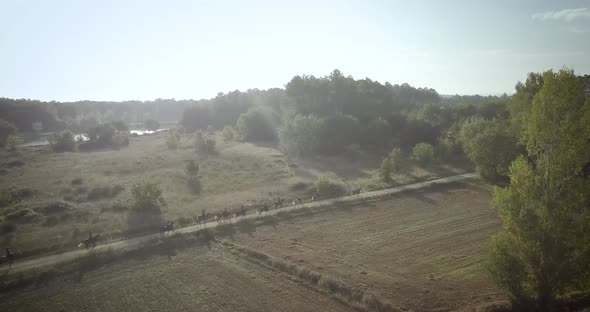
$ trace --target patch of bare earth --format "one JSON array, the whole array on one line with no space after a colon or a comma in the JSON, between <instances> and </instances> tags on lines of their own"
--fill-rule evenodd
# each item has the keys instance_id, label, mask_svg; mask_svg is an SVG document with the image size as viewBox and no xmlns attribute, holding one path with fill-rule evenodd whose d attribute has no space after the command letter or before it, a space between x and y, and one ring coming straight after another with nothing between
<instances>
[{"instance_id":1,"label":"patch of bare earth","mask_svg":"<svg viewBox=\"0 0 590 312\"><path fill-rule=\"evenodd\" d=\"M402 194L390 199L363 206L343 207L318 213L310 217L296 218L280 222L272 226L258 227L255 233L234 235L235 242L285 260L337 278L364 290L368 290L383 299L404 310L431 311L469 310L500 298L499 293L487 275L485 267L488 239L497 231L499 224L497 213L491 206L490 192L464 183L444 186L438 186L431 190Z\"/></svg>"},{"instance_id":2,"label":"patch of bare earth","mask_svg":"<svg viewBox=\"0 0 590 312\"><path fill-rule=\"evenodd\" d=\"M52 281L48 286L0 295L0 302L4 311L254 311L353 311L350 307L307 287L283 274L259 266L223 251L213 245L211 250L204 247L193 248L182 252L171 260L166 257L157 257L149 260L134 260L88 273L79 281L72 277Z\"/></svg>"}]
</instances>

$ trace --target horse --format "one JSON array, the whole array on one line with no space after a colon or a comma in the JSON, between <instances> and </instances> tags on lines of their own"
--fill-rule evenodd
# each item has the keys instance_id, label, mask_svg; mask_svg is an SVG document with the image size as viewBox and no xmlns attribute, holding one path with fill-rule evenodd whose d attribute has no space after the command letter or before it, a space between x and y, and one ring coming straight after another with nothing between
<instances>
[{"instance_id":1,"label":"horse","mask_svg":"<svg viewBox=\"0 0 590 312\"><path fill-rule=\"evenodd\" d=\"M314 201L319 199L320 197L320 193L319 189L316 189L316 190L312 196L311 201Z\"/></svg>"},{"instance_id":2,"label":"horse","mask_svg":"<svg viewBox=\"0 0 590 312\"><path fill-rule=\"evenodd\" d=\"M242 207L237 211L235 212L234 216L236 219L241 216L242 217L244 218L246 216L246 212L247 210L244 206L240 206Z\"/></svg>"},{"instance_id":3,"label":"horse","mask_svg":"<svg viewBox=\"0 0 590 312\"><path fill-rule=\"evenodd\" d=\"M301 198L297 198L293 200L292 203L293 207L296 207L298 204L302 204L303 200Z\"/></svg>"},{"instance_id":4,"label":"horse","mask_svg":"<svg viewBox=\"0 0 590 312\"><path fill-rule=\"evenodd\" d=\"M361 188L359 187L357 188L355 188L351 193L352 196L359 196L361 192Z\"/></svg>"},{"instance_id":5,"label":"horse","mask_svg":"<svg viewBox=\"0 0 590 312\"><path fill-rule=\"evenodd\" d=\"M173 232L174 230L174 225L175 221L168 220L168 221L167 225L161 227L160 230L160 236L164 236L165 234L169 232Z\"/></svg>"},{"instance_id":6,"label":"horse","mask_svg":"<svg viewBox=\"0 0 590 312\"><path fill-rule=\"evenodd\" d=\"M208 218L209 220L210 215L209 213L202 213L202 214L196 217L196 223L198 224L202 224L205 228Z\"/></svg>"},{"instance_id":7,"label":"horse","mask_svg":"<svg viewBox=\"0 0 590 312\"><path fill-rule=\"evenodd\" d=\"M257 213L259 215L260 215L264 212L266 212L268 214L270 210L270 205L266 202L265 202L262 207L258 208Z\"/></svg>"},{"instance_id":8,"label":"horse","mask_svg":"<svg viewBox=\"0 0 590 312\"><path fill-rule=\"evenodd\" d=\"M100 235L97 235L93 236L91 232L89 235L89 238L81 241L80 242L78 245L78 247L82 247L83 246L87 249L91 249L95 248L100 237Z\"/></svg>"},{"instance_id":9,"label":"horse","mask_svg":"<svg viewBox=\"0 0 590 312\"><path fill-rule=\"evenodd\" d=\"M273 204L274 204L274 208L277 209L281 207L282 207L282 206L284 202L284 198L282 198L279 196Z\"/></svg>"},{"instance_id":10,"label":"horse","mask_svg":"<svg viewBox=\"0 0 590 312\"><path fill-rule=\"evenodd\" d=\"M229 213L226 208L223 212L216 215L215 218L215 219L218 223L219 224L223 224L227 221L229 221Z\"/></svg>"}]
</instances>

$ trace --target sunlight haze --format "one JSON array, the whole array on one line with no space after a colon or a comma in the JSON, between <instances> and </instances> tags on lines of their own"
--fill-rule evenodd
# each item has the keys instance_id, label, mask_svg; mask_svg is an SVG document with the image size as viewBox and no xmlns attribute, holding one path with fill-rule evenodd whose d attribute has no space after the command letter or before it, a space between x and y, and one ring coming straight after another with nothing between
<instances>
[{"instance_id":1,"label":"sunlight haze","mask_svg":"<svg viewBox=\"0 0 590 312\"><path fill-rule=\"evenodd\" d=\"M97 100L146 100L158 98L194 99L214 97L218 92L283 87L294 75L324 76L337 69L358 79L367 77L383 82L433 88L441 94L513 94L515 81L524 80L528 72L570 67L580 74L590 73L590 1L289 1L57 1L1 1L0 6L0 97L66 101L86 99Z\"/></svg>"}]
</instances>

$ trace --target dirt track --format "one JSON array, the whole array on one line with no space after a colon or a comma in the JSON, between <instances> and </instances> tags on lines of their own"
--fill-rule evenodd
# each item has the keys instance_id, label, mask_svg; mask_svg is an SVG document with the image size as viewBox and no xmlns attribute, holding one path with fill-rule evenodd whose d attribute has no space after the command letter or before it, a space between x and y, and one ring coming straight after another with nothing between
<instances>
[{"instance_id":1,"label":"dirt track","mask_svg":"<svg viewBox=\"0 0 590 312\"><path fill-rule=\"evenodd\" d=\"M475 173L468 173L429 181L382 190L363 193L357 196L347 196L302 204L295 207L288 206L283 208L272 210L271 215L281 212L286 212L301 209L335 204L336 203L354 200L375 198L393 195L404 191L423 188L428 186L453 182L477 177ZM32 259L27 259L23 261L17 261L12 267L9 274L13 274L33 269L47 267L79 258L88 253L83 249L79 249L58 254L50 255ZM116 250L122 250L130 248L136 248L142 244L159 237L158 233L124 240L111 242L100 245L95 249L98 251L111 249ZM198 225L195 225L183 228L177 229L174 232L183 233L189 233L199 231L202 227ZM217 226L217 222L208 222L206 227L211 228ZM0 274L5 274L8 269L5 265L0 271ZM255 218L256 214L250 213L245 218Z\"/></svg>"}]
</instances>

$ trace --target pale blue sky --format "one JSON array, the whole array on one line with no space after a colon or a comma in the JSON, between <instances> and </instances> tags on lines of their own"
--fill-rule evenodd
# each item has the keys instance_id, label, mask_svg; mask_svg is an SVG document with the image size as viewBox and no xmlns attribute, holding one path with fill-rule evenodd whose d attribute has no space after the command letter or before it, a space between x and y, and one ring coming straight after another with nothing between
<instances>
[{"instance_id":1,"label":"pale blue sky","mask_svg":"<svg viewBox=\"0 0 590 312\"><path fill-rule=\"evenodd\" d=\"M590 74L590 1L345 1L192 1L170 0L164 1L0 0L0 97L52 100L145 100L158 98L195 99L214 97L217 93L238 89L282 87L296 74L324 75L336 68L356 78L369 78L394 84L407 82L416 87L433 87L441 94L512 93L516 81L525 79L527 72L567 66L582 74Z\"/></svg>"}]
</instances>

